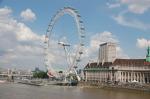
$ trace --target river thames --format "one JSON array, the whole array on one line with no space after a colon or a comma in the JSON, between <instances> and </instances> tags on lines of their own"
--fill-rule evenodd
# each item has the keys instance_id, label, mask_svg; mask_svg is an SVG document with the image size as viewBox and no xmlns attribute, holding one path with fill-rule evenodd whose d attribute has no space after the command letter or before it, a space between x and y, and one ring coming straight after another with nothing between
<instances>
[{"instance_id":1,"label":"river thames","mask_svg":"<svg viewBox=\"0 0 150 99\"><path fill-rule=\"evenodd\" d=\"M150 93L139 92L116 90L106 89L88 88L75 87L59 86L34 86L19 84L0 84L0 99L150 99Z\"/></svg>"}]
</instances>

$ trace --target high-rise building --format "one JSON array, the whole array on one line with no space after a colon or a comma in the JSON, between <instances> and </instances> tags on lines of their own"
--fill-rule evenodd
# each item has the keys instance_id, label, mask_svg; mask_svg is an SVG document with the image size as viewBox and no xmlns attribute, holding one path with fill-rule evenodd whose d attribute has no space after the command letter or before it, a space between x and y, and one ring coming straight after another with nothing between
<instances>
[{"instance_id":1,"label":"high-rise building","mask_svg":"<svg viewBox=\"0 0 150 99\"><path fill-rule=\"evenodd\" d=\"M104 43L100 45L99 56L99 62L113 62L116 58L116 44L115 43L107 42L108 43Z\"/></svg>"}]
</instances>

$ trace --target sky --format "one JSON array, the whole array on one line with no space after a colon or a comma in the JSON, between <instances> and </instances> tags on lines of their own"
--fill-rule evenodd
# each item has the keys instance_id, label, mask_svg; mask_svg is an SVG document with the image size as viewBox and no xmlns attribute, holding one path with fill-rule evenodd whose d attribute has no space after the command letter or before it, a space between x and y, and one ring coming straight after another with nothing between
<instances>
[{"instance_id":1,"label":"sky","mask_svg":"<svg viewBox=\"0 0 150 99\"><path fill-rule=\"evenodd\" d=\"M90 1L84 0L0 0L0 62L0 68L11 68L34 69L35 67L44 68L44 64L43 47L44 37L52 16L55 15L58 10L64 7L72 7L78 10L84 23L86 39L85 40L86 45L84 50L83 61L80 67L82 68L90 61L97 61L99 44L106 42L117 42L117 58L145 58L146 54L146 48L150 43L150 0L94 0ZM62 36L73 42L72 44L74 48L78 40L77 27L75 21L73 17L69 15L63 15L57 22L54 27L53 32L54 32L53 37L56 38L52 41L57 41ZM52 55L48 58L55 63L59 61L59 65L63 63L64 59ZM53 48L53 52L57 51Z\"/></svg>"}]
</instances>

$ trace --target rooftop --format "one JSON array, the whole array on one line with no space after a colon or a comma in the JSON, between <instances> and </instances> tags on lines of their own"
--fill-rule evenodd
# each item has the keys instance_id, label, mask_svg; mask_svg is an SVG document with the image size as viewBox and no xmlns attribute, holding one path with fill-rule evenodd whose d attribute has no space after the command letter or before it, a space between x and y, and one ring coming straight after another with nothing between
<instances>
[{"instance_id":1,"label":"rooftop","mask_svg":"<svg viewBox=\"0 0 150 99\"><path fill-rule=\"evenodd\" d=\"M98 62L89 63L84 67L87 68L94 68L105 67L106 68L110 66L119 66L117 65L122 66L136 66L134 67L139 66L150 66L150 61L149 64L147 63L145 59L117 59L113 62L111 62L97 63Z\"/></svg>"}]
</instances>

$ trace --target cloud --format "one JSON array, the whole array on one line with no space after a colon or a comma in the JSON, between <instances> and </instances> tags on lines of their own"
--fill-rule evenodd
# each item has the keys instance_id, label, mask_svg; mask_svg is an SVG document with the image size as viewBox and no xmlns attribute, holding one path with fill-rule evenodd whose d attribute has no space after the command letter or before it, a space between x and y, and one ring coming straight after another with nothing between
<instances>
[{"instance_id":1,"label":"cloud","mask_svg":"<svg viewBox=\"0 0 150 99\"><path fill-rule=\"evenodd\" d=\"M109 7L108 8L112 9L113 8L117 8L121 6L120 3L116 3L110 4L112 3L107 3L105 4Z\"/></svg>"},{"instance_id":2,"label":"cloud","mask_svg":"<svg viewBox=\"0 0 150 99\"><path fill-rule=\"evenodd\" d=\"M18 28L20 28L16 30L16 35L18 40L21 41L34 40L41 40L41 36L40 38L37 34L33 33L31 29L26 26L26 25L22 23L18 23Z\"/></svg>"},{"instance_id":3,"label":"cloud","mask_svg":"<svg viewBox=\"0 0 150 99\"><path fill-rule=\"evenodd\" d=\"M150 0L116 0L115 3L107 3L108 8L115 8L120 7L120 8L125 10L121 11L118 15L111 17L119 24L125 26L134 28L142 30L149 30L150 28L150 24L148 23L143 22L140 20L136 18L130 18L126 16L129 15L128 13L130 12L131 15L131 13L134 14L144 14L144 12L148 11L150 8Z\"/></svg>"},{"instance_id":4,"label":"cloud","mask_svg":"<svg viewBox=\"0 0 150 99\"><path fill-rule=\"evenodd\" d=\"M146 30L150 29L150 24L147 24L140 21L136 19L131 19L127 18L124 16L127 12L128 11L124 11L119 14L119 15L111 17L117 22L117 23L121 25L130 27L142 30Z\"/></svg>"},{"instance_id":5,"label":"cloud","mask_svg":"<svg viewBox=\"0 0 150 99\"><path fill-rule=\"evenodd\" d=\"M148 40L144 38L138 38L137 41L136 45L138 46L136 47L142 48L146 48L149 44L150 46L150 40Z\"/></svg>"},{"instance_id":6,"label":"cloud","mask_svg":"<svg viewBox=\"0 0 150 99\"><path fill-rule=\"evenodd\" d=\"M117 58L129 59L130 58L123 50L120 46L117 46L116 48L117 54Z\"/></svg>"},{"instance_id":7,"label":"cloud","mask_svg":"<svg viewBox=\"0 0 150 99\"><path fill-rule=\"evenodd\" d=\"M150 0L120 0L120 4L125 5L127 5L129 11L136 14L142 14L150 9Z\"/></svg>"},{"instance_id":8,"label":"cloud","mask_svg":"<svg viewBox=\"0 0 150 99\"><path fill-rule=\"evenodd\" d=\"M112 33L108 31L105 31L101 33L98 33L92 36L91 39L90 46L94 48L99 48L99 45L105 42L111 42L118 43L119 42L116 38Z\"/></svg>"},{"instance_id":9,"label":"cloud","mask_svg":"<svg viewBox=\"0 0 150 99\"><path fill-rule=\"evenodd\" d=\"M12 14L12 10L9 8L5 6L5 7L0 9L0 11L1 17L0 15L1 18L10 14L11 12Z\"/></svg>"},{"instance_id":10,"label":"cloud","mask_svg":"<svg viewBox=\"0 0 150 99\"><path fill-rule=\"evenodd\" d=\"M32 21L36 20L36 16L34 12L30 9L29 8L21 12L20 16L24 19L22 20L28 21Z\"/></svg>"},{"instance_id":11,"label":"cloud","mask_svg":"<svg viewBox=\"0 0 150 99\"><path fill-rule=\"evenodd\" d=\"M0 43L1 47L0 52L0 65L7 68L7 67L14 68L14 67L21 68L32 68L32 69L37 66L43 66L43 36L41 35L39 35L31 30L31 28L30 28L23 23L13 18L12 13L13 12L11 8L5 7L1 8L0 9Z\"/></svg>"}]
</instances>

